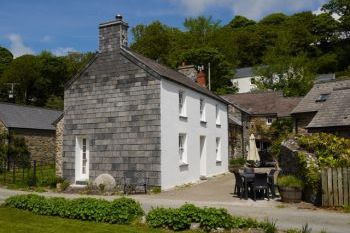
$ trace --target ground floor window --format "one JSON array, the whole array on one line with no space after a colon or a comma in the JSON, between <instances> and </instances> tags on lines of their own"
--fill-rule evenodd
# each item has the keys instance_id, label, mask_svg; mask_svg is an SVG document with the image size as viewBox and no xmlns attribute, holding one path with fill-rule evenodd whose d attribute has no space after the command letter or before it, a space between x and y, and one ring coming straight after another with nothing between
<instances>
[{"instance_id":1,"label":"ground floor window","mask_svg":"<svg viewBox=\"0 0 350 233\"><path fill-rule=\"evenodd\" d=\"M181 133L180 135L179 133L179 139L178 137L179 143L179 154L180 164L187 164L187 156L186 139L186 134Z\"/></svg>"},{"instance_id":2,"label":"ground floor window","mask_svg":"<svg viewBox=\"0 0 350 233\"><path fill-rule=\"evenodd\" d=\"M220 137L216 137L216 161L221 161L221 141Z\"/></svg>"}]
</instances>

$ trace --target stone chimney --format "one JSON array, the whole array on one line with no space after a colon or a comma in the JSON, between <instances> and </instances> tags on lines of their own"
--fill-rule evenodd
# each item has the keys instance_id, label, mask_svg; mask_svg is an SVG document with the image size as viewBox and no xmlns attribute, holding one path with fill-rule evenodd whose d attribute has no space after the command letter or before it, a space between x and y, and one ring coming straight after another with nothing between
<instances>
[{"instance_id":1,"label":"stone chimney","mask_svg":"<svg viewBox=\"0 0 350 233\"><path fill-rule=\"evenodd\" d=\"M186 63L184 62L182 62L181 66L179 66L177 70L181 73L188 77L189 78L193 81L195 82L196 81L197 71L198 70L196 70L194 65L186 65Z\"/></svg>"},{"instance_id":2,"label":"stone chimney","mask_svg":"<svg viewBox=\"0 0 350 233\"><path fill-rule=\"evenodd\" d=\"M111 52L117 50L122 46L127 46L128 44L128 39L127 35L128 31L128 25L127 23L123 21L123 17L121 15L117 15L114 21L103 23L99 25L99 51L102 52Z\"/></svg>"},{"instance_id":3,"label":"stone chimney","mask_svg":"<svg viewBox=\"0 0 350 233\"><path fill-rule=\"evenodd\" d=\"M201 86L205 88L206 88L206 76L203 70L200 70L197 75L196 82Z\"/></svg>"}]
</instances>

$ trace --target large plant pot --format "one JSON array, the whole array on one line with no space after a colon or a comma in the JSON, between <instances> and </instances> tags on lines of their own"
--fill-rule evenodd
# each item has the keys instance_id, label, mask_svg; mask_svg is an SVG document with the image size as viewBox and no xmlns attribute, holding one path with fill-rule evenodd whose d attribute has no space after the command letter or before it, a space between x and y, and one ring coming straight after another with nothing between
<instances>
[{"instance_id":1,"label":"large plant pot","mask_svg":"<svg viewBox=\"0 0 350 233\"><path fill-rule=\"evenodd\" d=\"M288 187L279 187L279 192L281 196L282 202L294 203L298 203L301 202L302 198L302 191L300 188Z\"/></svg>"}]
</instances>

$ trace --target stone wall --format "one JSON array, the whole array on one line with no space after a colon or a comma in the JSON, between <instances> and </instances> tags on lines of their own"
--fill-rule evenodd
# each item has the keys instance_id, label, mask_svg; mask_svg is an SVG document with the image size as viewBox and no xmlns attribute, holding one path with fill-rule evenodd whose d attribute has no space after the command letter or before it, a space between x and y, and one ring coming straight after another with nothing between
<instances>
[{"instance_id":1,"label":"stone wall","mask_svg":"<svg viewBox=\"0 0 350 233\"><path fill-rule=\"evenodd\" d=\"M315 113L305 113L301 114L297 114L292 117L295 119L295 132L298 134L304 134L308 132L306 128L311 121L315 115Z\"/></svg>"},{"instance_id":2,"label":"stone wall","mask_svg":"<svg viewBox=\"0 0 350 233\"><path fill-rule=\"evenodd\" d=\"M125 178L135 180L137 175L137 170L145 173L151 186L160 186L160 80L151 75L149 71L141 65L131 61L119 51L100 53L94 61L65 91L65 106L63 148L63 177L75 183L75 146L77 137L83 136L88 139L90 156L89 163L89 179L93 181L99 174L108 173L118 180Z\"/></svg>"},{"instance_id":3,"label":"stone wall","mask_svg":"<svg viewBox=\"0 0 350 233\"><path fill-rule=\"evenodd\" d=\"M24 137L27 146L33 160L51 160L53 161L55 157L55 131L45 130L23 129L11 129L11 130L15 135L20 137Z\"/></svg>"},{"instance_id":4,"label":"stone wall","mask_svg":"<svg viewBox=\"0 0 350 233\"><path fill-rule=\"evenodd\" d=\"M64 120L62 117L56 124L56 134L55 149L56 155L55 160L56 164L55 169L56 167L56 176L62 177L62 169L63 143L63 138L64 124Z\"/></svg>"},{"instance_id":5,"label":"stone wall","mask_svg":"<svg viewBox=\"0 0 350 233\"><path fill-rule=\"evenodd\" d=\"M230 124L229 127L229 157L242 157L243 153L243 143L242 127L237 125Z\"/></svg>"}]
</instances>

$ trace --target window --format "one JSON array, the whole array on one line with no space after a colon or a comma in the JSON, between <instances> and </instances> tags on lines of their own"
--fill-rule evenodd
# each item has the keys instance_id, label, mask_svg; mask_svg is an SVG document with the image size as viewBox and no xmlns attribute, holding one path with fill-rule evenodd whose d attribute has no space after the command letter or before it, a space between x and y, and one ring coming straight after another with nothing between
<instances>
[{"instance_id":1,"label":"window","mask_svg":"<svg viewBox=\"0 0 350 233\"><path fill-rule=\"evenodd\" d=\"M316 100L316 102L325 102L328 98L330 94L329 93L327 94L321 94Z\"/></svg>"},{"instance_id":2,"label":"window","mask_svg":"<svg viewBox=\"0 0 350 233\"><path fill-rule=\"evenodd\" d=\"M219 137L217 137L216 140L216 161L221 161L221 142Z\"/></svg>"},{"instance_id":3,"label":"window","mask_svg":"<svg viewBox=\"0 0 350 233\"><path fill-rule=\"evenodd\" d=\"M183 164L187 164L186 146L186 134L179 134L179 152L180 164L185 165Z\"/></svg>"},{"instance_id":4,"label":"window","mask_svg":"<svg viewBox=\"0 0 350 233\"><path fill-rule=\"evenodd\" d=\"M206 122L205 115L205 104L204 99L200 99L200 121L205 122Z\"/></svg>"},{"instance_id":5,"label":"window","mask_svg":"<svg viewBox=\"0 0 350 233\"><path fill-rule=\"evenodd\" d=\"M273 121L273 118L269 117L266 118L266 123L267 125L271 125Z\"/></svg>"},{"instance_id":6,"label":"window","mask_svg":"<svg viewBox=\"0 0 350 233\"><path fill-rule=\"evenodd\" d=\"M185 107L185 98L184 93L183 91L179 91L179 114L181 117L185 117L186 116Z\"/></svg>"},{"instance_id":7,"label":"window","mask_svg":"<svg viewBox=\"0 0 350 233\"><path fill-rule=\"evenodd\" d=\"M220 110L218 105L216 105L216 125L221 125L220 116Z\"/></svg>"},{"instance_id":8,"label":"window","mask_svg":"<svg viewBox=\"0 0 350 233\"><path fill-rule=\"evenodd\" d=\"M82 174L86 174L87 160L87 142L86 138L83 138L82 141Z\"/></svg>"}]
</instances>

